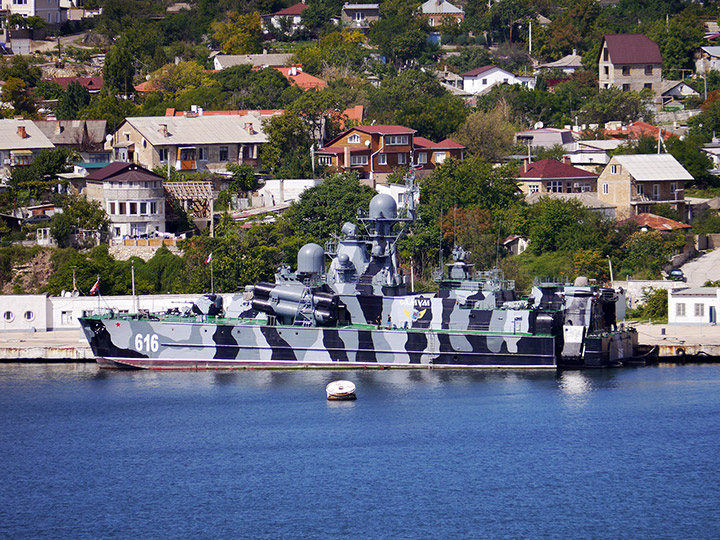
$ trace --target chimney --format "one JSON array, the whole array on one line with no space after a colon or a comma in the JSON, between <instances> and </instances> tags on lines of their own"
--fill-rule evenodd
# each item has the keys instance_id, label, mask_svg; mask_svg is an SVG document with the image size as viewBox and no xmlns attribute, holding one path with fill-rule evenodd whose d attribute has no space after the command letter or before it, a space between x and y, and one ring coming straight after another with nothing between
<instances>
[{"instance_id":1,"label":"chimney","mask_svg":"<svg viewBox=\"0 0 720 540\"><path fill-rule=\"evenodd\" d=\"M57 134L61 134L64 130L63 126L62 126L60 121L57 121L57 123L55 129L55 133Z\"/></svg>"},{"instance_id":2,"label":"chimney","mask_svg":"<svg viewBox=\"0 0 720 540\"><path fill-rule=\"evenodd\" d=\"M523 173L527 173L530 167L529 166L530 162L529 158L524 158L523 161Z\"/></svg>"},{"instance_id":3,"label":"chimney","mask_svg":"<svg viewBox=\"0 0 720 540\"><path fill-rule=\"evenodd\" d=\"M256 133L255 131L252 123L248 122L249 123L245 123L245 129L250 135L254 135Z\"/></svg>"},{"instance_id":4,"label":"chimney","mask_svg":"<svg viewBox=\"0 0 720 540\"><path fill-rule=\"evenodd\" d=\"M24 139L28 137L26 130L26 128L24 125L20 125L17 129L17 134L18 134L20 138Z\"/></svg>"},{"instance_id":5,"label":"chimney","mask_svg":"<svg viewBox=\"0 0 720 540\"><path fill-rule=\"evenodd\" d=\"M344 149L344 167L349 168L351 164L350 148L351 147L347 146Z\"/></svg>"},{"instance_id":6,"label":"chimney","mask_svg":"<svg viewBox=\"0 0 720 540\"><path fill-rule=\"evenodd\" d=\"M571 157L568 155L564 155L563 158L563 163L569 165L571 165Z\"/></svg>"},{"instance_id":7,"label":"chimney","mask_svg":"<svg viewBox=\"0 0 720 540\"><path fill-rule=\"evenodd\" d=\"M159 127L159 131L163 137L168 137L169 135L168 128L167 124L160 124Z\"/></svg>"}]
</instances>

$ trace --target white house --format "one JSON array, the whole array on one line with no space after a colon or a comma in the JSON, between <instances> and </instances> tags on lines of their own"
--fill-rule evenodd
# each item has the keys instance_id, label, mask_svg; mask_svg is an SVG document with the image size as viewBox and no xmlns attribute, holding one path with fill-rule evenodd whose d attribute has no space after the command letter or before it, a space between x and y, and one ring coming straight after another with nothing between
<instances>
[{"instance_id":1,"label":"white house","mask_svg":"<svg viewBox=\"0 0 720 540\"><path fill-rule=\"evenodd\" d=\"M2 3L4 9L10 14L17 14L26 17L36 16L43 19L49 26L58 26L67 21L67 16L68 10L60 5L60 0L4 0Z\"/></svg>"},{"instance_id":2,"label":"white house","mask_svg":"<svg viewBox=\"0 0 720 540\"><path fill-rule=\"evenodd\" d=\"M466 72L462 74L463 80L463 87L465 91L475 94L484 93L488 91L494 86L498 84L520 84L532 90L535 86L535 77L531 76L517 76L510 72L496 66L486 66Z\"/></svg>"},{"instance_id":3,"label":"white house","mask_svg":"<svg viewBox=\"0 0 720 540\"><path fill-rule=\"evenodd\" d=\"M698 287L696 288L690 288L678 289L669 291L668 302L668 324L715 324L717 320L718 309L720 308L720 288L710 287Z\"/></svg>"},{"instance_id":4,"label":"white house","mask_svg":"<svg viewBox=\"0 0 720 540\"><path fill-rule=\"evenodd\" d=\"M297 202L304 191L321 183L322 179L268 179L265 184L258 192L259 202L257 197L253 198L254 206L273 207L284 203Z\"/></svg>"},{"instance_id":5,"label":"white house","mask_svg":"<svg viewBox=\"0 0 720 540\"><path fill-rule=\"evenodd\" d=\"M584 68L582 64L582 56L577 54L577 50L573 49L572 54L563 57L556 61L538 65L536 72L544 70L559 70L567 74L572 74Z\"/></svg>"},{"instance_id":6,"label":"white house","mask_svg":"<svg viewBox=\"0 0 720 540\"><path fill-rule=\"evenodd\" d=\"M710 71L720 71L720 46L710 46L706 47L702 47L695 53L695 72L700 75L708 73Z\"/></svg>"},{"instance_id":7,"label":"white house","mask_svg":"<svg viewBox=\"0 0 720 540\"><path fill-rule=\"evenodd\" d=\"M176 308L182 311L196 300L200 295L144 295L135 297L131 296L73 296L69 292L64 296L49 296L44 294L32 295L0 295L0 312L2 312L2 331L42 331L80 329L78 318L88 315L111 310L122 313L130 313L145 309L151 313L165 312L170 309ZM226 307L233 294L222 295Z\"/></svg>"},{"instance_id":8,"label":"white house","mask_svg":"<svg viewBox=\"0 0 720 540\"><path fill-rule=\"evenodd\" d=\"M598 166L604 166L608 164L610 160L610 153L622 145L627 143L627 140L611 139L606 140L581 140L574 142L572 150L567 152L573 166L584 168L590 168Z\"/></svg>"}]
</instances>

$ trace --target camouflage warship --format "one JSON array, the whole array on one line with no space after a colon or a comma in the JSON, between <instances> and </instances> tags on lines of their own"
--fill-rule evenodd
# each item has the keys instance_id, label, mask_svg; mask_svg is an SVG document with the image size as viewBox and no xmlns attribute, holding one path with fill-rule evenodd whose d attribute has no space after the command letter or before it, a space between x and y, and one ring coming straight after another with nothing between
<instances>
[{"instance_id":1,"label":"camouflage warship","mask_svg":"<svg viewBox=\"0 0 720 540\"><path fill-rule=\"evenodd\" d=\"M308 243L299 251L295 273L285 266L279 269L274 283L258 283L235 295L226 309L220 295L204 295L183 314L100 314L81 318L81 326L101 367L163 369L229 369L249 367L397 367L580 368L613 366L636 357L637 335L634 329L624 328L616 320L624 318L625 300L622 291L590 285L583 277L572 284L536 281L530 298L518 299L513 282L504 279L501 271L474 272L463 249L454 249L454 261L435 276L440 288L436 294L414 294L407 291L408 280L398 265L397 244L415 216L413 187L406 194L408 209L400 216L394 198L384 194L374 196L367 212L357 212L365 233L361 235L356 224L344 223L341 234L325 247ZM332 260L326 272L326 256Z\"/></svg>"}]
</instances>

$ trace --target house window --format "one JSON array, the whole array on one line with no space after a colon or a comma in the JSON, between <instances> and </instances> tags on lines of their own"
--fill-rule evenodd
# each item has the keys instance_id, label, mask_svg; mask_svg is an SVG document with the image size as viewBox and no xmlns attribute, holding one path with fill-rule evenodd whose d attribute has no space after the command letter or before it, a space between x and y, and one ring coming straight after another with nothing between
<instances>
[{"instance_id":1,"label":"house window","mask_svg":"<svg viewBox=\"0 0 720 540\"><path fill-rule=\"evenodd\" d=\"M14 314L10 311L5 311L3 317L5 322L12 322L14 319Z\"/></svg>"},{"instance_id":2,"label":"house window","mask_svg":"<svg viewBox=\"0 0 720 540\"><path fill-rule=\"evenodd\" d=\"M644 70L644 74L648 76L651 76L653 73L653 66L651 65L646 65Z\"/></svg>"},{"instance_id":3,"label":"house window","mask_svg":"<svg viewBox=\"0 0 720 540\"><path fill-rule=\"evenodd\" d=\"M621 166L619 165L611 165L610 167L610 171L612 175L619 174L621 171Z\"/></svg>"},{"instance_id":4,"label":"house window","mask_svg":"<svg viewBox=\"0 0 720 540\"><path fill-rule=\"evenodd\" d=\"M228 161L229 150L227 146L222 146L220 147L219 148L219 161L222 162Z\"/></svg>"},{"instance_id":5,"label":"house window","mask_svg":"<svg viewBox=\"0 0 720 540\"><path fill-rule=\"evenodd\" d=\"M637 195L644 195L644 185L642 184L637 184L636 187L636 191Z\"/></svg>"},{"instance_id":6,"label":"house window","mask_svg":"<svg viewBox=\"0 0 720 540\"><path fill-rule=\"evenodd\" d=\"M348 137L348 143L351 144L356 144L360 143L360 136L357 134L353 134Z\"/></svg>"},{"instance_id":7,"label":"house window","mask_svg":"<svg viewBox=\"0 0 720 540\"><path fill-rule=\"evenodd\" d=\"M562 193L563 191L563 182L561 181L551 181L546 183L546 188L547 192L553 192Z\"/></svg>"},{"instance_id":8,"label":"house window","mask_svg":"<svg viewBox=\"0 0 720 540\"><path fill-rule=\"evenodd\" d=\"M366 155L354 155L352 156L351 157L351 166L361 166L368 165L368 156Z\"/></svg>"},{"instance_id":9,"label":"house window","mask_svg":"<svg viewBox=\"0 0 720 540\"><path fill-rule=\"evenodd\" d=\"M166 148L160 148L158 151L159 154L159 158L161 162L167 162L168 160L169 154L169 150Z\"/></svg>"},{"instance_id":10,"label":"house window","mask_svg":"<svg viewBox=\"0 0 720 540\"><path fill-rule=\"evenodd\" d=\"M679 185L675 182L671 182L670 187L671 197L676 200L677 200L678 186Z\"/></svg>"},{"instance_id":11,"label":"house window","mask_svg":"<svg viewBox=\"0 0 720 540\"><path fill-rule=\"evenodd\" d=\"M630 84L623 84L622 86L622 90L625 91L630 91Z\"/></svg>"},{"instance_id":12,"label":"house window","mask_svg":"<svg viewBox=\"0 0 720 540\"><path fill-rule=\"evenodd\" d=\"M108 205L108 213L112 215L115 214L115 210L116 206L115 202L109 202Z\"/></svg>"},{"instance_id":13,"label":"house window","mask_svg":"<svg viewBox=\"0 0 720 540\"><path fill-rule=\"evenodd\" d=\"M118 214L121 215L125 215L126 213L126 203L124 202L119 202L118 205L119 209L118 210Z\"/></svg>"},{"instance_id":14,"label":"house window","mask_svg":"<svg viewBox=\"0 0 720 540\"><path fill-rule=\"evenodd\" d=\"M644 83L644 88L648 89L652 89L652 83Z\"/></svg>"},{"instance_id":15,"label":"house window","mask_svg":"<svg viewBox=\"0 0 720 540\"><path fill-rule=\"evenodd\" d=\"M610 67L606 66L604 68L604 75L607 77L609 77L609 68Z\"/></svg>"},{"instance_id":16,"label":"house window","mask_svg":"<svg viewBox=\"0 0 720 540\"><path fill-rule=\"evenodd\" d=\"M676 306L676 316L679 317L685 317L686 312L686 308L685 303L677 303Z\"/></svg>"},{"instance_id":17,"label":"house window","mask_svg":"<svg viewBox=\"0 0 720 540\"><path fill-rule=\"evenodd\" d=\"M329 166L332 164L332 157L330 156L319 156L318 158L318 162L320 165Z\"/></svg>"},{"instance_id":18,"label":"house window","mask_svg":"<svg viewBox=\"0 0 720 540\"><path fill-rule=\"evenodd\" d=\"M158 203L156 202L150 202L150 214L153 215L157 214L158 212Z\"/></svg>"},{"instance_id":19,"label":"house window","mask_svg":"<svg viewBox=\"0 0 720 540\"><path fill-rule=\"evenodd\" d=\"M130 202L129 205L129 214L132 215L137 215L137 203L135 202Z\"/></svg>"},{"instance_id":20,"label":"house window","mask_svg":"<svg viewBox=\"0 0 720 540\"><path fill-rule=\"evenodd\" d=\"M602 192L604 195L608 195L609 193L609 184L607 183L603 183L602 186Z\"/></svg>"},{"instance_id":21,"label":"house window","mask_svg":"<svg viewBox=\"0 0 720 540\"><path fill-rule=\"evenodd\" d=\"M427 162L427 153L425 152L419 152L417 155L417 163L420 164L426 164Z\"/></svg>"},{"instance_id":22,"label":"house window","mask_svg":"<svg viewBox=\"0 0 720 540\"><path fill-rule=\"evenodd\" d=\"M385 143L388 145L407 145L409 140L407 135L391 135L389 136L385 136Z\"/></svg>"},{"instance_id":23,"label":"house window","mask_svg":"<svg viewBox=\"0 0 720 540\"><path fill-rule=\"evenodd\" d=\"M657 200L656 201L660 200L660 185L658 184L653 184L653 195L652 193L653 200Z\"/></svg>"},{"instance_id":24,"label":"house window","mask_svg":"<svg viewBox=\"0 0 720 540\"><path fill-rule=\"evenodd\" d=\"M482 80L482 85L487 85L487 80L488 79L484 78Z\"/></svg>"},{"instance_id":25,"label":"house window","mask_svg":"<svg viewBox=\"0 0 720 540\"><path fill-rule=\"evenodd\" d=\"M28 310L29 311L25 311L24 315L24 319L27 321L33 321L35 317L34 313L32 311Z\"/></svg>"},{"instance_id":26,"label":"house window","mask_svg":"<svg viewBox=\"0 0 720 540\"><path fill-rule=\"evenodd\" d=\"M695 303L694 305L694 309L695 317L704 317L704 307L705 307L703 303Z\"/></svg>"},{"instance_id":27,"label":"house window","mask_svg":"<svg viewBox=\"0 0 720 540\"><path fill-rule=\"evenodd\" d=\"M73 323L72 311L61 311L61 324L64 325L69 325Z\"/></svg>"},{"instance_id":28,"label":"house window","mask_svg":"<svg viewBox=\"0 0 720 540\"><path fill-rule=\"evenodd\" d=\"M141 202L140 205L140 214L142 215L146 215L147 213L147 203L145 202Z\"/></svg>"},{"instance_id":29,"label":"house window","mask_svg":"<svg viewBox=\"0 0 720 540\"><path fill-rule=\"evenodd\" d=\"M399 153L397 157L398 157L398 163L399 165L403 165L407 163L407 155L403 153Z\"/></svg>"},{"instance_id":30,"label":"house window","mask_svg":"<svg viewBox=\"0 0 720 540\"><path fill-rule=\"evenodd\" d=\"M603 48L603 61L607 62L609 59L608 51L606 47L604 50Z\"/></svg>"},{"instance_id":31,"label":"house window","mask_svg":"<svg viewBox=\"0 0 720 540\"><path fill-rule=\"evenodd\" d=\"M539 185L537 184L532 184L528 185L528 192L531 193L538 193L539 191Z\"/></svg>"},{"instance_id":32,"label":"house window","mask_svg":"<svg viewBox=\"0 0 720 540\"><path fill-rule=\"evenodd\" d=\"M628 66L623 66L622 69L622 75L625 76L630 76L630 67Z\"/></svg>"},{"instance_id":33,"label":"house window","mask_svg":"<svg viewBox=\"0 0 720 540\"><path fill-rule=\"evenodd\" d=\"M198 150L198 160L201 161L207 161L208 159L208 155L207 148L205 147L199 147Z\"/></svg>"},{"instance_id":34,"label":"house window","mask_svg":"<svg viewBox=\"0 0 720 540\"><path fill-rule=\"evenodd\" d=\"M387 154L382 153L378 155L378 164L381 165L386 165L387 163Z\"/></svg>"},{"instance_id":35,"label":"house window","mask_svg":"<svg viewBox=\"0 0 720 540\"><path fill-rule=\"evenodd\" d=\"M434 25L435 27L435 22L434 18L429 18L429 26L433 27Z\"/></svg>"}]
</instances>

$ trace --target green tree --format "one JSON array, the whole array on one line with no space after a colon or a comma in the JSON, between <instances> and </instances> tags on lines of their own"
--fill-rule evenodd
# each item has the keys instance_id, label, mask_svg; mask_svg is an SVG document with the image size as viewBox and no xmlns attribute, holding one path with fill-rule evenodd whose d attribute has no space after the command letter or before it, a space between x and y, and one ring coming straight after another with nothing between
<instances>
[{"instance_id":1,"label":"green tree","mask_svg":"<svg viewBox=\"0 0 720 540\"><path fill-rule=\"evenodd\" d=\"M91 96L88 90L76 82L72 81L68 86L65 92L63 92L55 112L58 119L63 120L75 119L78 115L79 111L90 104Z\"/></svg>"},{"instance_id":2,"label":"green tree","mask_svg":"<svg viewBox=\"0 0 720 540\"><path fill-rule=\"evenodd\" d=\"M625 123L629 123L638 120L641 116L648 120L652 116L648 107L653 98L652 91L644 88L641 92L625 91L615 87L599 90L597 97L591 99L582 107L581 114L583 122L603 124L612 120L619 120Z\"/></svg>"},{"instance_id":3,"label":"green tree","mask_svg":"<svg viewBox=\"0 0 720 540\"><path fill-rule=\"evenodd\" d=\"M703 45L703 36L704 32L702 22L698 19L689 18L683 15L676 15L666 21L658 20L652 24L646 34L652 40L658 44L662 55L663 75L669 79L682 79L681 69L694 70L693 53Z\"/></svg>"},{"instance_id":4,"label":"green tree","mask_svg":"<svg viewBox=\"0 0 720 540\"><path fill-rule=\"evenodd\" d=\"M213 37L219 44L224 54L251 54L261 52L262 48L261 42L262 30L262 23L260 15L256 12L243 15L233 11L227 13L224 21L212 23L212 28L214 32Z\"/></svg>"},{"instance_id":5,"label":"green tree","mask_svg":"<svg viewBox=\"0 0 720 540\"><path fill-rule=\"evenodd\" d=\"M387 0L380 5L381 19L372 23L368 36L370 43L377 46L380 52L384 56L398 68L403 66L426 63L433 59L437 52L437 47L428 42L429 28L425 19L416 17L415 12L419 4L402 0Z\"/></svg>"},{"instance_id":6,"label":"green tree","mask_svg":"<svg viewBox=\"0 0 720 540\"><path fill-rule=\"evenodd\" d=\"M356 173L348 173L336 174L325 179L322 183L303 192L297 202L292 204L284 216L299 236L307 240L323 243L330 238L332 233L337 233L344 222L358 223L357 218L357 209L362 208L368 208L369 202L376 193L373 189L360 183Z\"/></svg>"},{"instance_id":7,"label":"green tree","mask_svg":"<svg viewBox=\"0 0 720 540\"><path fill-rule=\"evenodd\" d=\"M4 83L0 97L3 101L11 104L16 113L31 115L35 113L36 109L34 101L30 92L26 84L22 79L11 77Z\"/></svg>"},{"instance_id":8,"label":"green tree","mask_svg":"<svg viewBox=\"0 0 720 540\"><path fill-rule=\"evenodd\" d=\"M232 177L229 189L236 193L243 193L255 190L258 186L258 180L252 167L246 164L235 164L231 163L226 166L228 171L232 173Z\"/></svg>"},{"instance_id":9,"label":"green tree","mask_svg":"<svg viewBox=\"0 0 720 540\"><path fill-rule=\"evenodd\" d=\"M431 73L412 69L408 69L397 75L386 77L379 88L371 88L368 95L369 103L367 111L368 118L373 119L382 124L398 124L416 129L419 135L438 141L445 138L459 128L466 118L468 111L463 101L445 90ZM436 113L443 110L443 114Z\"/></svg>"},{"instance_id":10,"label":"green tree","mask_svg":"<svg viewBox=\"0 0 720 540\"><path fill-rule=\"evenodd\" d=\"M103 73L104 83L106 87L117 93L128 95L132 94L134 90L133 80L135 73L135 66L133 52L129 44L126 40L120 39L110 48L105 57L105 61L103 67Z\"/></svg>"},{"instance_id":11,"label":"green tree","mask_svg":"<svg viewBox=\"0 0 720 540\"><path fill-rule=\"evenodd\" d=\"M470 114L456 132L450 136L453 140L467 147L469 153L490 162L499 162L509 154L513 146L516 128L507 120L506 112L501 107L497 107L491 112L478 111Z\"/></svg>"}]
</instances>

